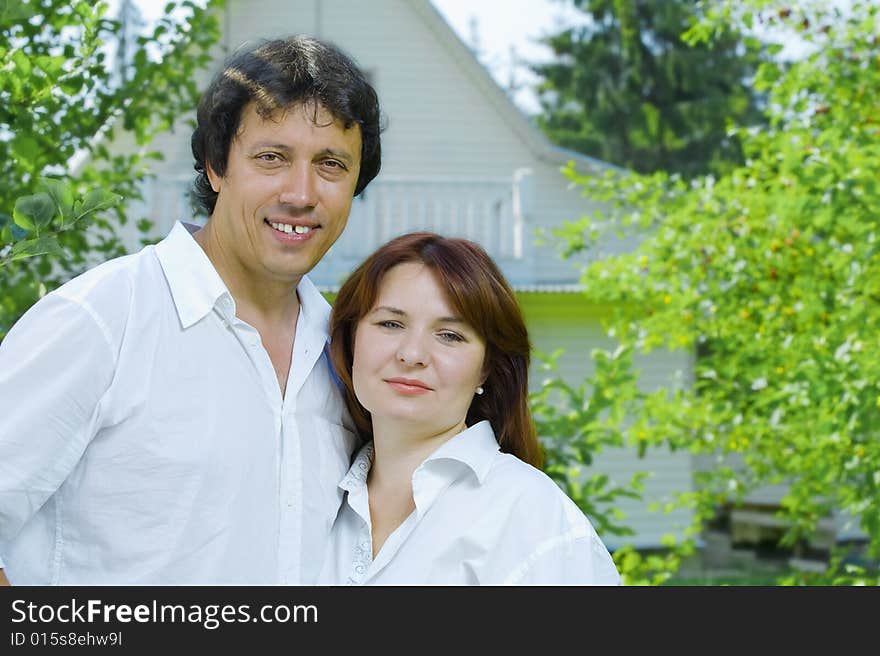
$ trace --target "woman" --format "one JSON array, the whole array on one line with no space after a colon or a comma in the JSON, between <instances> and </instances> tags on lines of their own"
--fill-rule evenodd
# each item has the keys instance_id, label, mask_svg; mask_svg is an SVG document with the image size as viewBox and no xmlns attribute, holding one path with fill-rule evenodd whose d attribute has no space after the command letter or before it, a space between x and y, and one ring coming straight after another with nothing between
<instances>
[{"instance_id":1,"label":"woman","mask_svg":"<svg viewBox=\"0 0 880 656\"><path fill-rule=\"evenodd\" d=\"M609 554L585 516L548 476L540 471L540 451L526 401L530 343L515 296L491 258L475 243L419 232L397 238L378 249L343 283L331 314L331 355L350 410L365 443L339 487L346 492L334 528L320 583L331 584L620 584L620 579Z\"/></svg>"}]
</instances>

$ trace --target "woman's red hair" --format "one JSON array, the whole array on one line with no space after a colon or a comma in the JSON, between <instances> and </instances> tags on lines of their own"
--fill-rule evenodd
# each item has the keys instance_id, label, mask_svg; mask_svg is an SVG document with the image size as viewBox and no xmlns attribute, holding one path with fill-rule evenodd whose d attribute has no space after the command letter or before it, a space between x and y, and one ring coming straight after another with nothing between
<instances>
[{"instance_id":1,"label":"woman's red hair","mask_svg":"<svg viewBox=\"0 0 880 656\"><path fill-rule=\"evenodd\" d=\"M467 240L420 232L400 236L383 245L365 260L344 282L334 302L330 322L332 363L343 385L346 404L364 439L372 439L372 426L369 412L359 403L355 395L352 378L353 352L357 324L374 307L384 275L395 266L409 262L422 263L433 272L440 287L445 290L448 302L485 342L486 348L483 371L486 375L483 394L474 396L466 418L468 427L484 419L490 422L501 449L536 467L541 467L541 454L528 406L528 372L530 357L530 344L526 327L516 297L495 263L479 245Z\"/></svg>"}]
</instances>

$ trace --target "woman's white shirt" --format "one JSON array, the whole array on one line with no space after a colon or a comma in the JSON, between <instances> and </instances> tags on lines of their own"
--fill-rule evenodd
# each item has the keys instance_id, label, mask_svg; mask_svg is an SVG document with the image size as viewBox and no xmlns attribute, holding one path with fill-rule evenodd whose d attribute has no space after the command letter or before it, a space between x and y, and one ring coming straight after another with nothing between
<instances>
[{"instance_id":1,"label":"woman's white shirt","mask_svg":"<svg viewBox=\"0 0 880 656\"><path fill-rule=\"evenodd\" d=\"M359 584L388 585L620 585L620 578L610 555L585 515L546 474L509 454L501 453L489 422L484 420L454 436L434 452L414 471L412 480L415 510L387 539L373 560L367 479L373 456L373 443L363 446L339 487L346 493L332 530L330 544L318 583L326 585Z\"/></svg>"}]
</instances>

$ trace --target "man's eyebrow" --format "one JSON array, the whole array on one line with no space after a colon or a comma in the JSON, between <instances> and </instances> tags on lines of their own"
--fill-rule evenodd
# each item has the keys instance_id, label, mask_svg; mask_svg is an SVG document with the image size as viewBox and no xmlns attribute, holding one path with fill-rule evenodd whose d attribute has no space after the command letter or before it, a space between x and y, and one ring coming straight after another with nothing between
<instances>
[{"instance_id":1,"label":"man's eyebrow","mask_svg":"<svg viewBox=\"0 0 880 656\"><path fill-rule=\"evenodd\" d=\"M339 159L344 160L345 162L350 164L354 160L353 156L346 151L328 148L327 148L319 153L319 156L330 156Z\"/></svg>"},{"instance_id":2,"label":"man's eyebrow","mask_svg":"<svg viewBox=\"0 0 880 656\"><path fill-rule=\"evenodd\" d=\"M279 151L285 153L290 153L294 149L285 144L269 142L257 142L251 145L251 151L270 150ZM354 161L354 157L346 151L329 148L325 148L317 154L317 157L325 157L329 156L343 161L348 164Z\"/></svg>"},{"instance_id":3,"label":"man's eyebrow","mask_svg":"<svg viewBox=\"0 0 880 656\"><path fill-rule=\"evenodd\" d=\"M251 145L251 150L274 150L286 152L290 152L292 149L288 146L284 144L279 143L265 142L257 142Z\"/></svg>"}]
</instances>

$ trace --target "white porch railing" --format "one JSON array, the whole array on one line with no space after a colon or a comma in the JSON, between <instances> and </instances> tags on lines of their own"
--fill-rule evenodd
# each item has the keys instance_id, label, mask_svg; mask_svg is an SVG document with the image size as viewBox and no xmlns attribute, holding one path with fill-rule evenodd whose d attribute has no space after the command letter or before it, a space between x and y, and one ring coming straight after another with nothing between
<instances>
[{"instance_id":1,"label":"white porch railing","mask_svg":"<svg viewBox=\"0 0 880 656\"><path fill-rule=\"evenodd\" d=\"M523 253L523 216L517 205L515 183L512 178L421 177L411 176L385 176L373 181L361 197L355 199L345 233L334 248L340 256L361 258L389 239L404 233L420 230L434 231L447 236L458 236L477 241L496 258L521 258Z\"/></svg>"},{"instance_id":2,"label":"white porch railing","mask_svg":"<svg viewBox=\"0 0 880 656\"><path fill-rule=\"evenodd\" d=\"M310 277L321 285L333 285L376 248L390 239L403 233L422 230L433 231L448 236L464 237L480 243L503 268L521 262L525 255L524 224L528 212L530 171L522 168L509 177L380 176L370 184L362 195L354 199L347 228ZM150 178L144 185L144 202L131 205L132 217L146 216L156 224L156 234L165 235L177 219L201 223L205 218L192 218L189 193L192 176Z\"/></svg>"}]
</instances>

